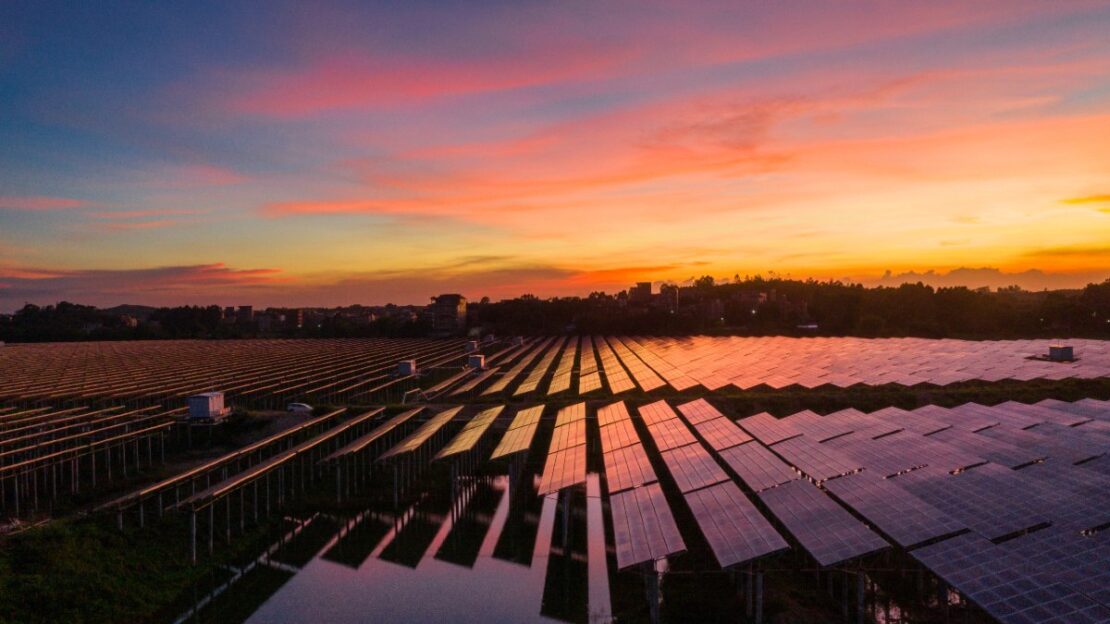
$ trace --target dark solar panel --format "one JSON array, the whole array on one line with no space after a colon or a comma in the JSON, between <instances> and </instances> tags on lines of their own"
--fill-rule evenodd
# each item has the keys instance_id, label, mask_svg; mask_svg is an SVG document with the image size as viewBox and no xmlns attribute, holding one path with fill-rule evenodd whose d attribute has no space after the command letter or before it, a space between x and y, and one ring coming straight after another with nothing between
<instances>
[{"instance_id":1,"label":"dark solar panel","mask_svg":"<svg viewBox=\"0 0 1110 624\"><path fill-rule=\"evenodd\" d=\"M787 543L733 482L726 482L686 494L685 498L719 565L724 568L745 563L789 548Z\"/></svg>"},{"instance_id":2,"label":"dark solar panel","mask_svg":"<svg viewBox=\"0 0 1110 624\"><path fill-rule=\"evenodd\" d=\"M756 492L801 478L797 472L768 449L758 442L752 442L730 448L719 453L721 457L749 488Z\"/></svg>"},{"instance_id":3,"label":"dark solar panel","mask_svg":"<svg viewBox=\"0 0 1110 624\"><path fill-rule=\"evenodd\" d=\"M944 513L887 480L865 471L826 482L824 486L829 492L853 509L899 545L908 548L932 539L964 530L965 526Z\"/></svg>"},{"instance_id":4,"label":"dark solar panel","mask_svg":"<svg viewBox=\"0 0 1110 624\"><path fill-rule=\"evenodd\" d=\"M858 471L862 468L862 464L834 448L822 444L806 436L802 436L781 442L773 447L775 452L815 481L821 482L828 479Z\"/></svg>"},{"instance_id":5,"label":"dark solar panel","mask_svg":"<svg viewBox=\"0 0 1110 624\"><path fill-rule=\"evenodd\" d=\"M831 566L881 550L889 545L884 540L829 497L810 481L798 480L758 493L758 495L771 511L811 556L822 566Z\"/></svg>"},{"instance_id":6,"label":"dark solar panel","mask_svg":"<svg viewBox=\"0 0 1110 624\"><path fill-rule=\"evenodd\" d=\"M656 483L610 496L610 502L614 531L615 546L618 569L624 569L642 563L659 559L685 550L685 545L661 489Z\"/></svg>"},{"instance_id":7,"label":"dark solar panel","mask_svg":"<svg viewBox=\"0 0 1110 624\"><path fill-rule=\"evenodd\" d=\"M942 442L967 453L973 453L993 462L1012 468L1018 467L1044 458L1046 454L1037 450L1023 449L985 435L954 427L930 436L930 439Z\"/></svg>"},{"instance_id":8,"label":"dark solar panel","mask_svg":"<svg viewBox=\"0 0 1110 624\"><path fill-rule=\"evenodd\" d=\"M1105 618L1105 608L1089 596L1063 583L1055 582L1051 575L1041 573L1021 557L973 533L969 533L914 550L911 555L1002 623L1027 624L1038 622L1058 622L1105 621L1088 617L1101 612Z\"/></svg>"},{"instance_id":9,"label":"dark solar panel","mask_svg":"<svg viewBox=\"0 0 1110 624\"><path fill-rule=\"evenodd\" d=\"M708 420L704 420L694 425L695 428L709 446L718 451L749 442L754 439L742 430L732 421L723 417Z\"/></svg>"},{"instance_id":10,"label":"dark solar panel","mask_svg":"<svg viewBox=\"0 0 1110 624\"><path fill-rule=\"evenodd\" d=\"M789 422L776 418L767 412L763 412L752 416L738 420L737 423L748 433L765 444L770 445L801 435L800 431Z\"/></svg>"},{"instance_id":11,"label":"dark solar panel","mask_svg":"<svg viewBox=\"0 0 1110 624\"><path fill-rule=\"evenodd\" d=\"M673 477L680 491L684 493L728 480L728 476L706 449L699 444L691 444L662 453L662 457Z\"/></svg>"},{"instance_id":12,"label":"dark solar panel","mask_svg":"<svg viewBox=\"0 0 1110 624\"><path fill-rule=\"evenodd\" d=\"M894 478L891 482L907 490L988 539L995 539L1051 521L1051 515L1043 509L1043 505L1029 496L1029 485L1023 482L1020 471L1013 471L995 464L988 464L956 475L919 470Z\"/></svg>"}]
</instances>

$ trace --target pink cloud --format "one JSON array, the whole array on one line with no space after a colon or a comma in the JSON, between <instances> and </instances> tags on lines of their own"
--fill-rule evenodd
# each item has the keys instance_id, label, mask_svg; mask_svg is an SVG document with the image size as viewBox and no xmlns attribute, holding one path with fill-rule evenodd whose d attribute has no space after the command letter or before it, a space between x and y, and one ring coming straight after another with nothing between
<instances>
[{"instance_id":1,"label":"pink cloud","mask_svg":"<svg viewBox=\"0 0 1110 624\"><path fill-rule=\"evenodd\" d=\"M184 221L172 219L154 219L156 220L125 222L127 221L119 221L104 223L98 223L93 226L97 229L107 231L125 231L162 229L179 226L185 223Z\"/></svg>"},{"instance_id":2,"label":"pink cloud","mask_svg":"<svg viewBox=\"0 0 1110 624\"><path fill-rule=\"evenodd\" d=\"M94 204L86 200L70 198L42 196L0 196L0 209L5 209L25 211L44 211L63 210L87 207Z\"/></svg>"},{"instance_id":3,"label":"pink cloud","mask_svg":"<svg viewBox=\"0 0 1110 624\"><path fill-rule=\"evenodd\" d=\"M254 71L231 79L233 94L223 106L235 113L280 118L304 117L327 111L389 106L448 97L509 90L576 80L601 78L627 59L619 50L606 49L553 50L533 56L496 58L470 62L451 59L381 58L377 55L355 52L312 62L300 67L287 69Z\"/></svg>"},{"instance_id":4,"label":"pink cloud","mask_svg":"<svg viewBox=\"0 0 1110 624\"><path fill-rule=\"evenodd\" d=\"M142 209L140 210L123 210L96 212L88 213L88 216L99 219L134 219L154 217L175 216L183 216L207 214L209 210L193 209Z\"/></svg>"},{"instance_id":5,"label":"pink cloud","mask_svg":"<svg viewBox=\"0 0 1110 624\"><path fill-rule=\"evenodd\" d=\"M295 281L276 268L239 269L220 263L211 264L133 269L54 270L29 267L0 267L0 277L9 285L0 299L0 309L12 309L27 301L43 304L66 300L97 305L113 305L124 302L145 303L157 305L205 304L223 300L238 300L252 292L280 292Z\"/></svg>"}]
</instances>

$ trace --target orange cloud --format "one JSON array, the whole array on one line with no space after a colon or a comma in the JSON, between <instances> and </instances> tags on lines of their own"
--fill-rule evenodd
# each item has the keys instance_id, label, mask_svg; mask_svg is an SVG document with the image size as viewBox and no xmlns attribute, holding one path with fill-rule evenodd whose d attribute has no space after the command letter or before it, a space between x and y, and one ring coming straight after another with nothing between
<instances>
[{"instance_id":1,"label":"orange cloud","mask_svg":"<svg viewBox=\"0 0 1110 624\"><path fill-rule=\"evenodd\" d=\"M1079 204L1102 203L1110 203L1110 194L1104 194L1100 195L1094 195L1070 198L1061 200L1061 203L1070 204Z\"/></svg>"}]
</instances>

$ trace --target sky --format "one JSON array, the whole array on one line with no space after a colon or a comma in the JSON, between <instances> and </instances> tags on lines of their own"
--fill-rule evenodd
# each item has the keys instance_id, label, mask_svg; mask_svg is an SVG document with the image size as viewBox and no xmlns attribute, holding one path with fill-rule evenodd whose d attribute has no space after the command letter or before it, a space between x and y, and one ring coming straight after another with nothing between
<instances>
[{"instance_id":1,"label":"sky","mask_svg":"<svg viewBox=\"0 0 1110 624\"><path fill-rule=\"evenodd\" d=\"M622 290L635 281L682 283L698 276L770 275L890 284L921 280L939 285L1075 287L1110 277L1110 8L1105 1L1005 2L381 2L0 3L0 311L64 300L105 306L119 304L321 305L419 303L442 291L474 297L555 296Z\"/></svg>"}]
</instances>

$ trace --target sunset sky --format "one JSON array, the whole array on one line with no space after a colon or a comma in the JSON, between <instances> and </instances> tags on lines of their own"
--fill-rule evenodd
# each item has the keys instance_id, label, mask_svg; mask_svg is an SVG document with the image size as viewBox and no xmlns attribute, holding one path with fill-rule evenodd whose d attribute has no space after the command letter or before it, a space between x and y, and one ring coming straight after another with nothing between
<instances>
[{"instance_id":1,"label":"sunset sky","mask_svg":"<svg viewBox=\"0 0 1110 624\"><path fill-rule=\"evenodd\" d=\"M528 292L543 296L622 290L635 281L685 281L699 275L770 274L893 283L921 279L942 283L1070 287L1110 278L1110 2L727 2L715 3L567 2L316 4L244 3L3 3L0 7L0 311L65 299L86 303L310 305L421 303L440 291L501 298Z\"/></svg>"}]
</instances>

